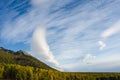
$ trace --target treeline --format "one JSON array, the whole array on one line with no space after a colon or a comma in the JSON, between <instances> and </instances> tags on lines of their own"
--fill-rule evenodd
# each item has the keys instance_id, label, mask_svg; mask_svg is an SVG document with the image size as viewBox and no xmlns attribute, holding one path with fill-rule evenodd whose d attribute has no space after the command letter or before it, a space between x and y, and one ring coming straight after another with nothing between
<instances>
[{"instance_id":1,"label":"treeline","mask_svg":"<svg viewBox=\"0 0 120 80\"><path fill-rule=\"evenodd\" d=\"M120 80L120 73L77 73L61 72L53 70L49 70L37 68L35 68L28 66L23 66L15 64L0 64L0 79L2 80L2 79L17 80Z\"/></svg>"}]
</instances>

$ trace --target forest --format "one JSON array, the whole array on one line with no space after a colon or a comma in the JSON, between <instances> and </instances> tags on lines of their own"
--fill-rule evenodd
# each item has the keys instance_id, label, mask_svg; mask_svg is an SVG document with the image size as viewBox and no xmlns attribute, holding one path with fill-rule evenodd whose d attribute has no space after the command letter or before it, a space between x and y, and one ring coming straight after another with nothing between
<instances>
[{"instance_id":1,"label":"forest","mask_svg":"<svg viewBox=\"0 0 120 80\"><path fill-rule=\"evenodd\" d=\"M30 55L26 55L24 51L19 51L15 52L4 48L0 48L0 80L120 80L120 73L106 73L84 72L61 72L50 67L41 61Z\"/></svg>"},{"instance_id":2,"label":"forest","mask_svg":"<svg viewBox=\"0 0 120 80\"><path fill-rule=\"evenodd\" d=\"M35 68L30 66L23 66L16 64L9 64L1 63L0 66L0 80L6 79L13 80L120 80L120 73L91 73L87 72L89 73L71 72L62 72L54 70L48 69L49 70L39 68Z\"/></svg>"}]
</instances>

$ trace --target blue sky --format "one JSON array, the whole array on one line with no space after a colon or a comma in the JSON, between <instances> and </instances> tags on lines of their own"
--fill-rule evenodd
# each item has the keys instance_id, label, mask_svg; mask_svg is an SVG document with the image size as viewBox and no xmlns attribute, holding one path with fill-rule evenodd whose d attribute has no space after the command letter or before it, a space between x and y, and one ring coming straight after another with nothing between
<instances>
[{"instance_id":1,"label":"blue sky","mask_svg":"<svg viewBox=\"0 0 120 80\"><path fill-rule=\"evenodd\" d=\"M120 39L120 1L118 0L1 0L0 3L0 46L16 51L21 49L26 51L30 53L32 55L54 68L65 71L75 71L79 72L80 71L84 72L88 71L93 72L104 72L118 72L120 71L119 66L120 68L120 57L119 59L120 53L120 43L119 45Z\"/></svg>"}]
</instances>

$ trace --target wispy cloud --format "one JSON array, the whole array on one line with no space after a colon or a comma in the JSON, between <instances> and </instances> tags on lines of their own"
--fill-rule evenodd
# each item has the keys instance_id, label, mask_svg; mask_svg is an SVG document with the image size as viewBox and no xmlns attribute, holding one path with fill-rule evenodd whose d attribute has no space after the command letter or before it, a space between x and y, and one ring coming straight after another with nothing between
<instances>
[{"instance_id":1,"label":"wispy cloud","mask_svg":"<svg viewBox=\"0 0 120 80\"><path fill-rule=\"evenodd\" d=\"M1 29L0 32L0 39L6 42L15 44L20 43L25 44L27 41L27 45L31 45L32 44L31 48L34 53L31 53L35 56L42 60L46 63L51 65L52 66L56 66L63 65L63 68L69 70L75 70L72 68L77 68L75 69L79 71L90 66L91 65L96 65L97 60L100 65L100 60L103 59L103 63L106 61L102 58L100 58L102 56L103 57L110 52L106 51L110 45L112 47L113 43L116 47L119 47L120 45L115 45L115 39L118 43L119 42L118 38L109 38L118 33L119 33L119 15L120 11L119 13L120 6L119 8L120 1L116 0L114 1L110 1L104 0L100 1L92 0L94 1L84 0L64 0L66 1L60 0L32 0L31 2L32 6L28 11L26 14L23 14L18 17L14 19L8 20ZM85 63L90 61L88 60L92 61L92 64L89 65ZM81 56L82 58L82 64L80 61ZM93 63L93 62L95 59L96 63ZM42 28L36 28L38 27L44 27ZM45 27L46 31L43 31ZM95 66L91 66L92 69ZM12 16L16 14L15 12ZM99 61L97 59L99 56ZM87 53L91 53L92 54L87 54ZM112 26L110 25L115 24ZM108 61L109 63L109 58Z\"/></svg>"},{"instance_id":2,"label":"wispy cloud","mask_svg":"<svg viewBox=\"0 0 120 80\"><path fill-rule=\"evenodd\" d=\"M33 34L31 46L31 49L34 54L32 55L34 55L41 60L46 63L52 66L53 67L58 68L56 69L60 69L59 63L56 61L54 57L52 52L50 50L49 46L46 41L46 32L44 28L45 27L38 27L34 32Z\"/></svg>"},{"instance_id":3,"label":"wispy cloud","mask_svg":"<svg viewBox=\"0 0 120 80\"><path fill-rule=\"evenodd\" d=\"M50 1L52 0L31 0L31 4L35 6L37 6L45 3Z\"/></svg>"},{"instance_id":4,"label":"wispy cloud","mask_svg":"<svg viewBox=\"0 0 120 80\"><path fill-rule=\"evenodd\" d=\"M103 32L101 35L102 38L107 38L119 32L120 30L120 20L118 21L111 26L109 28L104 31Z\"/></svg>"},{"instance_id":5,"label":"wispy cloud","mask_svg":"<svg viewBox=\"0 0 120 80\"><path fill-rule=\"evenodd\" d=\"M100 48L98 49L103 50L106 46L106 44L102 41L98 41L98 44Z\"/></svg>"},{"instance_id":6,"label":"wispy cloud","mask_svg":"<svg viewBox=\"0 0 120 80\"><path fill-rule=\"evenodd\" d=\"M91 63L89 62L97 56L93 56L92 54L87 54L80 59L84 62Z\"/></svg>"}]
</instances>

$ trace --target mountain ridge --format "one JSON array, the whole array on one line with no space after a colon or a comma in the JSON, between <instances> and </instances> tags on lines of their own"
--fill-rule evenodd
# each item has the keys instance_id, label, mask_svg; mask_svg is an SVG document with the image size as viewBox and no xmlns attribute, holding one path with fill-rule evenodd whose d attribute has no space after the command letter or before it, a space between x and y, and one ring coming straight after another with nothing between
<instances>
[{"instance_id":1,"label":"mountain ridge","mask_svg":"<svg viewBox=\"0 0 120 80\"><path fill-rule=\"evenodd\" d=\"M24 66L30 66L44 69L49 69L56 70L52 68L46 64L34 57L28 53L22 50L16 51L17 52L7 49L6 49L2 47L0 47L0 63L14 64L18 64Z\"/></svg>"}]
</instances>

